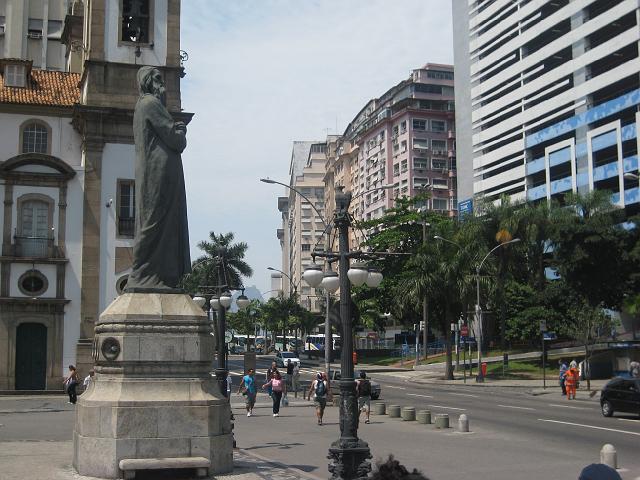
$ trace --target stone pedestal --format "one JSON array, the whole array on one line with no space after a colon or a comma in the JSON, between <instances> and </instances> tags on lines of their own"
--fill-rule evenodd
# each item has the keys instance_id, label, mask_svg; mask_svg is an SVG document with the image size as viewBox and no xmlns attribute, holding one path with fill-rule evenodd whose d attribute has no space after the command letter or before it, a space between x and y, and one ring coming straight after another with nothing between
<instances>
[{"instance_id":1,"label":"stone pedestal","mask_svg":"<svg viewBox=\"0 0 640 480\"><path fill-rule=\"evenodd\" d=\"M204 312L185 294L126 293L115 300L102 314L96 326L93 352L96 373L92 385L79 399L76 409L73 464L79 474L102 478L122 478L118 463L123 459L179 458L202 457L210 460L210 474L228 472L233 469L231 419L230 406L210 374L214 353L214 338L211 334L211 327Z\"/></svg>"}]
</instances>

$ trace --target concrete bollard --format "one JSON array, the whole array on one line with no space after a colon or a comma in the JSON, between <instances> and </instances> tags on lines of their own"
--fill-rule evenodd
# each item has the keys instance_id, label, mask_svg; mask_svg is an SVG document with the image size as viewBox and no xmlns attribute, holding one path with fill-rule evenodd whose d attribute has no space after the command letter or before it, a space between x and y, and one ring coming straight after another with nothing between
<instances>
[{"instance_id":1,"label":"concrete bollard","mask_svg":"<svg viewBox=\"0 0 640 480\"><path fill-rule=\"evenodd\" d=\"M405 421L415 421L416 419L416 411L414 407L403 407L401 412L402 420Z\"/></svg>"},{"instance_id":2,"label":"concrete bollard","mask_svg":"<svg viewBox=\"0 0 640 480\"><path fill-rule=\"evenodd\" d=\"M437 414L435 417L435 424L436 428L441 429L445 429L449 428L449 415L447 414Z\"/></svg>"},{"instance_id":3,"label":"concrete bollard","mask_svg":"<svg viewBox=\"0 0 640 480\"><path fill-rule=\"evenodd\" d=\"M618 469L617 462L617 454L616 450L614 446L610 444L605 444L602 448L600 452L600 463L604 464L614 469Z\"/></svg>"},{"instance_id":4,"label":"concrete bollard","mask_svg":"<svg viewBox=\"0 0 640 480\"><path fill-rule=\"evenodd\" d=\"M388 413L389 417L394 418L400 418L401 414L401 406L399 405L389 405L388 409Z\"/></svg>"},{"instance_id":5,"label":"concrete bollard","mask_svg":"<svg viewBox=\"0 0 640 480\"><path fill-rule=\"evenodd\" d=\"M374 404L374 413L377 415L385 415L386 413L386 403L379 402Z\"/></svg>"},{"instance_id":6,"label":"concrete bollard","mask_svg":"<svg viewBox=\"0 0 640 480\"><path fill-rule=\"evenodd\" d=\"M458 431L464 433L469 432L469 423L468 418L466 414L462 414L459 416L458 423Z\"/></svg>"},{"instance_id":7,"label":"concrete bollard","mask_svg":"<svg viewBox=\"0 0 640 480\"><path fill-rule=\"evenodd\" d=\"M428 410L421 410L417 412L416 417L418 423L423 424L431 424L431 412Z\"/></svg>"}]
</instances>

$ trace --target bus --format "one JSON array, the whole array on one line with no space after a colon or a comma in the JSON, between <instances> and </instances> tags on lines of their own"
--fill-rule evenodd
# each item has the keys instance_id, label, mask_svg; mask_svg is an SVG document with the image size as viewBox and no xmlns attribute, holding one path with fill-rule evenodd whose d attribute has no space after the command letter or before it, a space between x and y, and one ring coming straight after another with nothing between
<instances>
[{"instance_id":1,"label":"bus","mask_svg":"<svg viewBox=\"0 0 640 480\"><path fill-rule=\"evenodd\" d=\"M305 342L305 350L311 351L314 350L325 350L325 337L324 333L317 334L307 335ZM341 349L341 341L340 336L336 334L332 334L333 351Z\"/></svg>"},{"instance_id":2,"label":"bus","mask_svg":"<svg viewBox=\"0 0 640 480\"><path fill-rule=\"evenodd\" d=\"M291 351L296 351L296 337L291 335L286 335L286 348L283 348L283 336L279 335L280 336L276 336L276 340L275 349L278 351L284 351L282 350ZM297 341L297 347L299 350L302 346L302 340L298 338Z\"/></svg>"}]
</instances>

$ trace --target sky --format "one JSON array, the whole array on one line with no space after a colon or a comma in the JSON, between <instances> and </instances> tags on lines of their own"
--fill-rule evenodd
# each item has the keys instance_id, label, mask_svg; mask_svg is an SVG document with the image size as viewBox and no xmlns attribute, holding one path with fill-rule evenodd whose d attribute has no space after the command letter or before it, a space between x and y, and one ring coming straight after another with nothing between
<instances>
[{"instance_id":1,"label":"sky","mask_svg":"<svg viewBox=\"0 0 640 480\"><path fill-rule=\"evenodd\" d=\"M427 63L453 63L451 0L184 0L181 13L181 48L187 52L186 77L181 81L183 110L195 113L187 134L188 146L183 156L187 196L192 260L201 255L196 243L209 237L209 232L234 232L236 240L248 243L246 259L253 269L253 277L245 280L245 286L255 285L261 293L271 289L268 267L281 268L281 250L275 231L282 225L276 199L285 194L284 187L258 182L265 177L287 182L293 140L324 140L327 134L342 134L349 123L366 103L408 77L411 71Z\"/></svg>"}]
</instances>

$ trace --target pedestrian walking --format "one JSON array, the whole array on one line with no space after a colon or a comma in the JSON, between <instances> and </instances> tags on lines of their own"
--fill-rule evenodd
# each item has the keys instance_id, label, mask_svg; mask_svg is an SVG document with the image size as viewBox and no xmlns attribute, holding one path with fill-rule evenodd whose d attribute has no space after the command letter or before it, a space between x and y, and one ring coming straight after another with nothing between
<instances>
[{"instance_id":1,"label":"pedestrian walking","mask_svg":"<svg viewBox=\"0 0 640 480\"><path fill-rule=\"evenodd\" d=\"M227 399L230 401L231 392L232 388L232 383L233 383L231 375L227 374L226 381L226 385Z\"/></svg>"},{"instance_id":2,"label":"pedestrian walking","mask_svg":"<svg viewBox=\"0 0 640 480\"><path fill-rule=\"evenodd\" d=\"M292 380L294 369L294 362L293 362L289 359L287 359L286 374L286 379L287 387L290 388L292 387Z\"/></svg>"},{"instance_id":3,"label":"pedestrian walking","mask_svg":"<svg viewBox=\"0 0 640 480\"><path fill-rule=\"evenodd\" d=\"M273 378L274 374L277 370L277 366L275 361L273 361L270 368L266 370L265 379L265 383L268 383ZM271 386L269 386L268 391L268 393L270 397L272 393L272 389Z\"/></svg>"},{"instance_id":4,"label":"pedestrian walking","mask_svg":"<svg viewBox=\"0 0 640 480\"><path fill-rule=\"evenodd\" d=\"M568 368L565 361L564 363L563 359L559 360L559 383L561 387L562 391L562 395L565 396L566 394L565 378L565 374L568 369Z\"/></svg>"},{"instance_id":5,"label":"pedestrian walking","mask_svg":"<svg viewBox=\"0 0 640 480\"><path fill-rule=\"evenodd\" d=\"M577 386L579 377L578 367L575 360L570 363L570 367L564 374L567 397L568 400L575 399Z\"/></svg>"},{"instance_id":6,"label":"pedestrian walking","mask_svg":"<svg viewBox=\"0 0 640 480\"><path fill-rule=\"evenodd\" d=\"M358 402L358 406L359 416L364 410L365 416L365 424L370 424L370 413L371 391L371 386L370 382L366 377L366 372L360 370L359 376L360 378L356 380L356 394Z\"/></svg>"},{"instance_id":7,"label":"pedestrian walking","mask_svg":"<svg viewBox=\"0 0 640 480\"><path fill-rule=\"evenodd\" d=\"M632 361L629 365L629 373L632 378L640 378L640 362L636 361Z\"/></svg>"},{"instance_id":8,"label":"pedestrian walking","mask_svg":"<svg viewBox=\"0 0 640 480\"><path fill-rule=\"evenodd\" d=\"M95 374L94 370L90 370L89 375L86 376L83 382L83 388L85 392L89 387L93 380L93 378Z\"/></svg>"},{"instance_id":9,"label":"pedestrian walking","mask_svg":"<svg viewBox=\"0 0 640 480\"><path fill-rule=\"evenodd\" d=\"M299 389L299 385L300 370L298 362L294 362L294 364L291 384L292 382L292 388L295 394L295 395L297 399L297 392Z\"/></svg>"},{"instance_id":10,"label":"pedestrian walking","mask_svg":"<svg viewBox=\"0 0 640 480\"><path fill-rule=\"evenodd\" d=\"M246 374L242 379L241 383L238 390L238 395L242 393L246 398L245 404L247 412L247 417L251 417L253 414L253 409L255 405L257 391L255 383L254 374L254 369L249 369Z\"/></svg>"},{"instance_id":11,"label":"pedestrian walking","mask_svg":"<svg viewBox=\"0 0 640 480\"><path fill-rule=\"evenodd\" d=\"M69 397L69 403L74 404L77 402L77 396L76 389L78 382L78 377L76 369L74 365L68 365L69 373L63 382L64 388L67 393Z\"/></svg>"},{"instance_id":12,"label":"pedestrian walking","mask_svg":"<svg viewBox=\"0 0 640 480\"><path fill-rule=\"evenodd\" d=\"M280 405L283 395L286 394L286 385L279 371L276 370L271 380L262 386L263 389L270 386L272 391L272 397L273 405L272 409L274 417L278 417L279 413Z\"/></svg>"},{"instance_id":13,"label":"pedestrian walking","mask_svg":"<svg viewBox=\"0 0 640 480\"><path fill-rule=\"evenodd\" d=\"M317 421L317 425L322 425L324 412L326 407L327 398L330 394L329 390L328 383L323 377L323 373L318 372L315 380L311 384L308 393L308 398L311 399L311 393L315 394L313 400L316 411Z\"/></svg>"}]
</instances>

